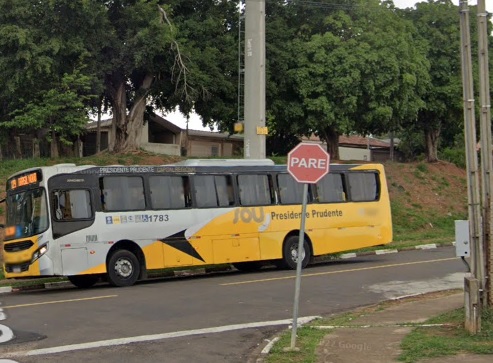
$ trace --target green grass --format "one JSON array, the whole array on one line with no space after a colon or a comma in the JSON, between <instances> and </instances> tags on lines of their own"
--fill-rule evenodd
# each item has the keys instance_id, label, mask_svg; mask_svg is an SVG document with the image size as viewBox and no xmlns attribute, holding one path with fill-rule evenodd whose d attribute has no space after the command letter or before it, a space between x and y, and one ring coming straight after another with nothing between
<instances>
[{"instance_id":1,"label":"green grass","mask_svg":"<svg viewBox=\"0 0 493 363\"><path fill-rule=\"evenodd\" d=\"M421 327L419 323L408 336L404 338L401 345L402 353L398 359L405 363L417 362L423 359L449 355L465 352L476 354L493 354L493 311L489 310L482 313L482 332L473 336L463 329L464 317L464 309L457 309L430 319L425 323L432 324L445 324L440 327ZM331 330L313 328L319 326L344 326L349 324L359 317L381 311L393 306L396 302L391 301L328 318L318 319L298 329L296 343L297 351L289 351L291 336L291 331L287 330L282 333L279 340L273 347L266 360L267 363L284 363L317 362L316 352L319 344L325 335L330 334Z\"/></svg>"},{"instance_id":2,"label":"green grass","mask_svg":"<svg viewBox=\"0 0 493 363\"><path fill-rule=\"evenodd\" d=\"M446 326L438 327L418 327L405 337L401 344L401 347L403 351L399 358L400 361L407 362L415 362L422 359L442 356L453 355L465 352L476 354L493 354L493 310L487 310L483 312L481 320L482 331L475 335L469 334L463 327L465 318L464 309L458 309L431 319L426 323L435 324L447 324Z\"/></svg>"},{"instance_id":3,"label":"green grass","mask_svg":"<svg viewBox=\"0 0 493 363\"><path fill-rule=\"evenodd\" d=\"M300 350L294 351L290 350L291 342L291 333L290 331L282 335L280 339L274 346L266 360L269 363L312 363L317 361L316 354L316 349L319 343L328 332L325 330L314 329L312 328L303 326L297 329L296 346Z\"/></svg>"}]
</instances>

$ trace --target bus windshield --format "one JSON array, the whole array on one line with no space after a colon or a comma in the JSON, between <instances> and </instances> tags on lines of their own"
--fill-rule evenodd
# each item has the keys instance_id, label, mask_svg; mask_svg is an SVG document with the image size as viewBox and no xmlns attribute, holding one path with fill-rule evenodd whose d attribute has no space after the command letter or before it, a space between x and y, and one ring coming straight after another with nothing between
<instances>
[{"instance_id":1,"label":"bus windshield","mask_svg":"<svg viewBox=\"0 0 493 363\"><path fill-rule=\"evenodd\" d=\"M7 196L7 206L6 221L5 238L6 240L29 237L43 232L47 229L49 224L47 200L45 192L43 188L38 188L20 192Z\"/></svg>"}]
</instances>

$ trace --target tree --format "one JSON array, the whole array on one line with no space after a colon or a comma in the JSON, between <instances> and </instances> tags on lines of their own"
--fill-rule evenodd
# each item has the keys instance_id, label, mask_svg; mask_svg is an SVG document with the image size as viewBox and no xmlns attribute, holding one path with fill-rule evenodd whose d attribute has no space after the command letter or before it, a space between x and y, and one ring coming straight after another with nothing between
<instances>
[{"instance_id":1,"label":"tree","mask_svg":"<svg viewBox=\"0 0 493 363\"><path fill-rule=\"evenodd\" d=\"M416 90L425 83L427 64L419 44L415 43L411 35L414 30L411 23L398 17L392 4L381 5L379 1L363 2L355 1L343 9L329 1L322 9L306 9L299 4L292 4L301 8L294 8L288 28L295 26L296 38L286 45L292 55L290 61L293 66L285 68L286 72L277 76L290 85L283 88L290 91L289 98L290 103L298 101L298 107L288 103L276 109L294 109L297 119L288 118L289 127L299 134L309 135L314 133L327 143L328 151L334 159L338 159L338 141L339 135L356 131L362 133L379 133L397 128L401 121L416 114L422 103ZM274 117L277 126L286 124L279 112Z\"/></svg>"},{"instance_id":2,"label":"tree","mask_svg":"<svg viewBox=\"0 0 493 363\"><path fill-rule=\"evenodd\" d=\"M426 152L426 158L428 162L438 161L438 149L440 136L443 129L455 130L454 134L460 131L462 108L462 94L460 48L459 15L458 7L453 4L451 0L431 0L416 4L416 9L407 9L403 12L406 17L412 20L419 31L419 36L428 43L426 56L430 64L430 82L421 95L425 103L415 119L410 119L407 127L415 127L423 132Z\"/></svg>"},{"instance_id":3,"label":"tree","mask_svg":"<svg viewBox=\"0 0 493 363\"><path fill-rule=\"evenodd\" d=\"M19 130L37 132L37 136L47 136L50 140L54 140L54 131L66 143L71 143L71 136L77 136L87 121L87 102L91 93L87 87L98 88L98 82L90 62L91 56L98 47L100 36L99 25L103 23L101 12L94 8L86 1L59 0L34 2L27 0L0 0L0 76L4 83L0 91L0 101L3 106L0 117L3 132ZM52 142L52 151L56 153L54 146Z\"/></svg>"},{"instance_id":4,"label":"tree","mask_svg":"<svg viewBox=\"0 0 493 363\"><path fill-rule=\"evenodd\" d=\"M235 33L235 20L233 15L237 18L236 3L228 0L182 1L175 0L167 3L165 7L158 6L158 0L117 0L113 1L99 1L107 7L108 27L105 31L108 35L105 52L106 58L110 60L104 79L106 95L112 107L115 143L109 146L115 151L120 151L136 149L139 145L139 137L147 110L171 110L178 106L181 112L186 115L194 110L202 117L205 124L223 120L222 128L230 127L235 118L236 85L234 81L237 71Z\"/></svg>"},{"instance_id":5,"label":"tree","mask_svg":"<svg viewBox=\"0 0 493 363\"><path fill-rule=\"evenodd\" d=\"M87 112L84 102L91 97L90 93L90 78L82 75L77 71L70 75L64 75L60 83L55 87L39 95L40 99L34 99L26 103L24 107L11 113L13 119L9 121L5 121L2 126L10 129L15 128L21 130L39 130L38 137L46 135L51 144L51 157L59 157L57 138L64 144L72 144L72 136L78 136L82 134L88 121ZM86 96L82 96L85 92Z\"/></svg>"}]
</instances>

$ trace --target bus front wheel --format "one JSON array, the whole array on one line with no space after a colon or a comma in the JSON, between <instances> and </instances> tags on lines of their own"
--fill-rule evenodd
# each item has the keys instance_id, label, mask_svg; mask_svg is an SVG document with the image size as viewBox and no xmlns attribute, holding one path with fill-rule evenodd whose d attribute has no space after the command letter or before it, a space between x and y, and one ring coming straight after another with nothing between
<instances>
[{"instance_id":1,"label":"bus front wheel","mask_svg":"<svg viewBox=\"0 0 493 363\"><path fill-rule=\"evenodd\" d=\"M140 265L136 256L131 252L127 250L116 250L111 256L108 262L108 280L111 285L118 287L131 286L137 281L140 273Z\"/></svg>"},{"instance_id":2,"label":"bus front wheel","mask_svg":"<svg viewBox=\"0 0 493 363\"><path fill-rule=\"evenodd\" d=\"M69 281L74 285L79 288L89 288L91 287L98 282L100 276L96 275L74 275L72 276L68 276Z\"/></svg>"},{"instance_id":3,"label":"bus front wheel","mask_svg":"<svg viewBox=\"0 0 493 363\"><path fill-rule=\"evenodd\" d=\"M283 248L283 259L282 261L283 267L291 269L296 269L299 253L298 254L299 236L291 236L286 239ZM311 251L306 238L303 243L303 250L301 254L302 258L302 268L305 268L309 263L311 259Z\"/></svg>"}]
</instances>

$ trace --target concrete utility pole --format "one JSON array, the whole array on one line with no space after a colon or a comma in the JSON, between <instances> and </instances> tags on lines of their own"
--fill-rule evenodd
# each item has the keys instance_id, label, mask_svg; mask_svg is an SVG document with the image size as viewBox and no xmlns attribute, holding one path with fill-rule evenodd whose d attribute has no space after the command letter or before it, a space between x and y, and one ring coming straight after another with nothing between
<instances>
[{"instance_id":1,"label":"concrete utility pole","mask_svg":"<svg viewBox=\"0 0 493 363\"><path fill-rule=\"evenodd\" d=\"M461 59L462 67L464 115L464 131L465 137L466 157L468 196L468 207L469 225L471 249L471 262L472 276L465 277L465 326L468 331L474 334L481 330L481 314L480 291L483 291L483 279L484 273L482 259L482 244L483 236L481 230L481 211L479 189L478 161L476 149L476 135L474 101L472 68L470 34L469 11L467 0L460 0Z\"/></svg>"},{"instance_id":2,"label":"concrete utility pole","mask_svg":"<svg viewBox=\"0 0 493 363\"><path fill-rule=\"evenodd\" d=\"M245 118L244 129L244 158L249 159L264 159L266 155L265 141L267 133L267 129L265 126L265 0L246 0L245 17L245 101L244 114Z\"/></svg>"},{"instance_id":3,"label":"concrete utility pole","mask_svg":"<svg viewBox=\"0 0 493 363\"><path fill-rule=\"evenodd\" d=\"M493 166L492 159L492 138L490 108L490 96L488 50L487 16L485 0L478 0L478 11L477 16L478 20L479 66L480 95L481 109L480 117L481 143L482 192L482 200L483 212L482 217L483 225L485 268L484 283L485 295L482 302L484 307L488 306L493 306L493 253L492 238L493 234L491 218L492 204L492 191L493 179L492 170Z\"/></svg>"}]
</instances>

